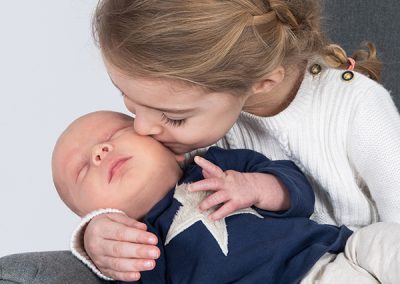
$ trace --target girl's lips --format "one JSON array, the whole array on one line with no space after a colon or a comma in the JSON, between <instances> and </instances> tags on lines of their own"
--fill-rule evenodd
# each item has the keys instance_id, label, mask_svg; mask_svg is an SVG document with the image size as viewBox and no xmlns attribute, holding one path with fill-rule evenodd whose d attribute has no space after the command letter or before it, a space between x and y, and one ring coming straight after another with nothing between
<instances>
[{"instance_id":1,"label":"girl's lips","mask_svg":"<svg viewBox=\"0 0 400 284\"><path fill-rule=\"evenodd\" d=\"M109 171L109 178L108 182L110 183L113 177L118 170L122 167L125 162L132 158L133 157L126 157L124 158L118 159L111 163L111 165Z\"/></svg>"}]
</instances>

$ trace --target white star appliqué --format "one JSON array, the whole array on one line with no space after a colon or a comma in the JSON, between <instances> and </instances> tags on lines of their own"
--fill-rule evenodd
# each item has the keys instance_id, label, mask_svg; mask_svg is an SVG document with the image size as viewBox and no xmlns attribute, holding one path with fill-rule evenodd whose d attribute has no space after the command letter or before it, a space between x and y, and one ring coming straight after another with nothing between
<instances>
[{"instance_id":1,"label":"white star appliqu\u00e9","mask_svg":"<svg viewBox=\"0 0 400 284\"><path fill-rule=\"evenodd\" d=\"M208 215L215 211L215 208L210 209L201 213L198 208L200 202L212 192L189 192L187 189L187 184L181 184L175 188L174 198L179 201L182 205L177 212L170 227L166 237L165 244L166 245L176 236L191 226L198 221L201 221L206 227L215 239L220 247L225 257L228 253L228 236L225 218L217 221L213 221L208 218ZM247 208L241 209L227 216L227 217L239 214L253 214L260 218L264 218L252 208Z\"/></svg>"}]
</instances>

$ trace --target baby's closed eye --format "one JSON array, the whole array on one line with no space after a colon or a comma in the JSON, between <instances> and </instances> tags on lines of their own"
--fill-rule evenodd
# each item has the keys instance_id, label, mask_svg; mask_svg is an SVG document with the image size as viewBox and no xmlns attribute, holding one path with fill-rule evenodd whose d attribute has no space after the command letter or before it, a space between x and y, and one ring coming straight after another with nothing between
<instances>
[{"instance_id":1,"label":"baby's closed eye","mask_svg":"<svg viewBox=\"0 0 400 284\"><path fill-rule=\"evenodd\" d=\"M78 172L77 170L76 179L76 183L78 183L83 179L86 174L88 170L89 165L86 163L81 166L80 165Z\"/></svg>"}]
</instances>

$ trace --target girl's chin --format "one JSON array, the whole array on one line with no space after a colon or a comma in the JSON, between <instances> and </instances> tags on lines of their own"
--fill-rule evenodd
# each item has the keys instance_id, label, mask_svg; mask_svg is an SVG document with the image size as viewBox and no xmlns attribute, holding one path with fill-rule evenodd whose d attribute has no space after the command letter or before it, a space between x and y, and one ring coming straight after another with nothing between
<instances>
[{"instance_id":1,"label":"girl's chin","mask_svg":"<svg viewBox=\"0 0 400 284\"><path fill-rule=\"evenodd\" d=\"M178 163L182 163L185 159L185 154L174 154L175 158Z\"/></svg>"},{"instance_id":2,"label":"girl's chin","mask_svg":"<svg viewBox=\"0 0 400 284\"><path fill-rule=\"evenodd\" d=\"M192 148L185 145L175 144L164 144L164 146L165 146L174 153L175 156L179 156L184 155L184 154L192 151L193 150Z\"/></svg>"}]
</instances>

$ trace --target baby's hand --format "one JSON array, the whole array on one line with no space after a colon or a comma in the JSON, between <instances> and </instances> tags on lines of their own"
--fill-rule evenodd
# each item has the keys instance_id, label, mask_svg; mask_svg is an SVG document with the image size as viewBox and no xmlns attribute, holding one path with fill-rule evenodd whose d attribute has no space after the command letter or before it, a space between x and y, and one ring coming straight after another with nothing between
<instances>
[{"instance_id":1,"label":"baby's hand","mask_svg":"<svg viewBox=\"0 0 400 284\"><path fill-rule=\"evenodd\" d=\"M155 259L159 258L160 252L157 246L157 237L153 234L146 231L147 227L145 224L132 219L125 215L117 213L101 214L93 219L89 222L84 234L84 245L88 254L97 267L103 274L116 280L129 281L134 281L140 279L140 271L152 270L155 266Z\"/></svg>"},{"instance_id":2,"label":"baby's hand","mask_svg":"<svg viewBox=\"0 0 400 284\"><path fill-rule=\"evenodd\" d=\"M252 173L243 173L231 170L224 171L219 167L202 157L196 156L194 162L201 167L204 178L203 180L193 183L188 186L188 191L215 191L200 203L199 208L200 210L204 211L218 205L223 205L208 216L213 220L219 220L240 209L249 207L255 204L259 201L259 190L254 189L254 178Z\"/></svg>"}]
</instances>

